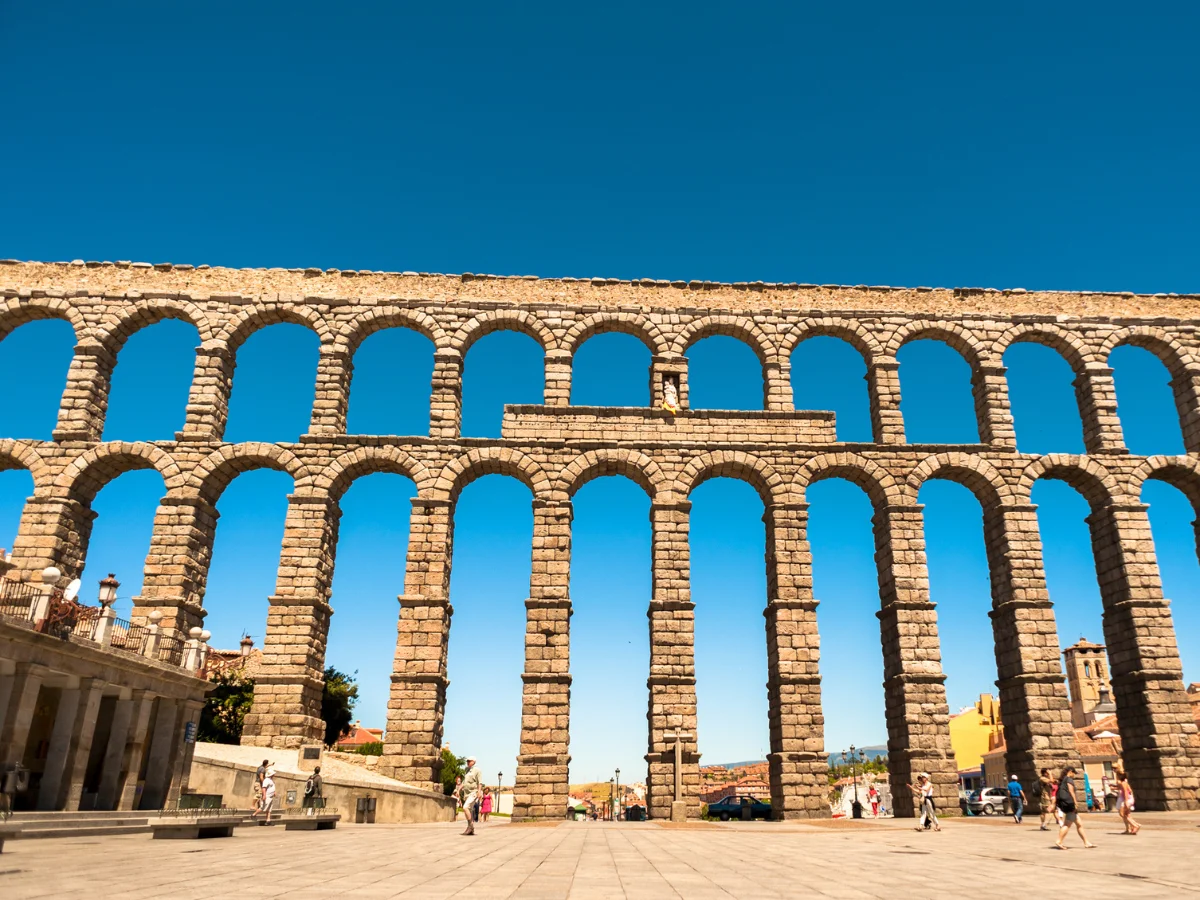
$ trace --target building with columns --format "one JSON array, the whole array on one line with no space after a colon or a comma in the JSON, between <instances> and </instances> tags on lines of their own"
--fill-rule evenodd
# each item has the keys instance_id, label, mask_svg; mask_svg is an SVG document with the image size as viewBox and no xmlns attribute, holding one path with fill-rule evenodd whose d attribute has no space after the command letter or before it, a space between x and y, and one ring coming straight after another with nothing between
<instances>
[{"instance_id":1,"label":"building with columns","mask_svg":"<svg viewBox=\"0 0 1200 900\"><path fill-rule=\"evenodd\" d=\"M1171 482L1200 510L1200 297L818 285L515 278L303 269L253 270L79 262L0 264L0 336L34 318L60 317L74 326L77 345L52 440L0 440L2 465L30 470L34 485L13 550L18 576L29 581L48 564L77 575L86 557L94 497L104 484L126 470L153 467L165 483L134 616L184 636L204 624L204 596L221 492L239 472L262 467L286 471L293 479L275 590L269 601L262 664L243 741L292 748L321 735L320 700L341 498L354 479L376 470L404 474L415 486L381 769L415 786L438 784L446 698L455 505L464 486L487 473L507 474L528 486L535 518L524 661L522 714L514 815L558 818L569 788L572 497L583 484L605 474L630 477L651 501L652 595L647 611L650 649L647 751L649 814L665 818L676 800L697 816L701 786L689 549L690 493L710 477L745 479L763 500L766 539L763 651L768 662L769 782L776 817L829 816L820 655L805 492L821 479L844 478L863 488L873 506L890 779L899 785L931 772L941 810L958 808L936 606L930 601L920 489L930 479L957 480L979 499L991 578L991 618L1007 769L1031 784L1037 771L1076 759L1070 709L1031 490L1040 479L1063 479L1086 498L1124 757L1142 808L1200 807L1200 739L1189 708L1168 600L1164 598L1141 489L1148 478ZM302 324L321 338L309 433L290 443L230 443L223 440L237 351L250 334L278 321ZM173 440L136 443L102 440L112 370L129 335L166 317L189 321L201 335L184 427ZM402 436L346 433L354 354L366 335L395 326L418 331L435 347L428 434ZM1086 453L1037 455L1018 453L1003 362L1005 349L1026 340L1052 347L1072 365ZM909 341L942 340L969 362L979 441L967 444L913 444L906 440L897 354ZM499 329L530 335L545 351L543 404L507 407L499 440L461 435L463 360L475 340ZM865 360L873 429L870 442L839 442L832 413L793 409L790 353L815 335L842 339ZM1149 349L1168 367L1186 453L1146 458L1129 452L1122 434L1108 354L1125 343ZM589 337L609 330L633 334L650 349L650 402L644 409L571 406L572 356ZM752 347L763 368L763 409L749 412L691 409L687 351L713 333L734 337ZM661 408L672 393L679 411Z\"/></svg>"},{"instance_id":2,"label":"building with columns","mask_svg":"<svg viewBox=\"0 0 1200 900\"><path fill-rule=\"evenodd\" d=\"M207 684L200 672L205 648L197 636L182 641L152 622L139 626L117 618L109 606L87 607L72 603L59 589L60 572L49 568L50 577L39 587L0 577L0 775L10 777L14 810L159 810L186 789L193 747Z\"/></svg>"}]
</instances>

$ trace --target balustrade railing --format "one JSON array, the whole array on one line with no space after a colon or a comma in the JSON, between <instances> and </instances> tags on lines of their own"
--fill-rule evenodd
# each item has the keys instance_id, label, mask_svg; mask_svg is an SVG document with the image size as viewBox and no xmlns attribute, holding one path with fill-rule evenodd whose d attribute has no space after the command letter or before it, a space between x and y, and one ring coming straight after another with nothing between
<instances>
[{"instance_id":1,"label":"balustrade railing","mask_svg":"<svg viewBox=\"0 0 1200 900\"><path fill-rule=\"evenodd\" d=\"M142 654L149 634L149 629L144 625L132 623L126 619L116 618L112 620L109 645L114 648L137 654Z\"/></svg>"},{"instance_id":2,"label":"balustrade railing","mask_svg":"<svg viewBox=\"0 0 1200 900\"><path fill-rule=\"evenodd\" d=\"M174 634L163 632L159 634L157 654L158 660L177 666L182 666L185 647L183 640Z\"/></svg>"},{"instance_id":3,"label":"balustrade railing","mask_svg":"<svg viewBox=\"0 0 1200 900\"><path fill-rule=\"evenodd\" d=\"M1 579L0 584L0 615L31 622L34 603L38 595L37 588L32 584L5 579Z\"/></svg>"}]
</instances>

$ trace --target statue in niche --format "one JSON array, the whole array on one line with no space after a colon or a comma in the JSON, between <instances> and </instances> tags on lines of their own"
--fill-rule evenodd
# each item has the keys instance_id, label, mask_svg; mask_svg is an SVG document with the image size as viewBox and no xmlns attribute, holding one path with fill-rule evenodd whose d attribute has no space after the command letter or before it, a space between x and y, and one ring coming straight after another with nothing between
<instances>
[{"instance_id":1,"label":"statue in niche","mask_svg":"<svg viewBox=\"0 0 1200 900\"><path fill-rule=\"evenodd\" d=\"M678 413L680 408L679 403L677 376L668 374L664 376L663 387L663 397L662 408L668 411L673 415Z\"/></svg>"}]
</instances>

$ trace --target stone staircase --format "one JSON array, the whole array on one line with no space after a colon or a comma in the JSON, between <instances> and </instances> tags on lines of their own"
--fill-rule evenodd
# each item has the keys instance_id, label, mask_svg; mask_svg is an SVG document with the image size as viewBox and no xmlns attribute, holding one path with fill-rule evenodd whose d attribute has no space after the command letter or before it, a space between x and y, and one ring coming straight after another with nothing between
<instances>
[{"instance_id":1,"label":"stone staircase","mask_svg":"<svg viewBox=\"0 0 1200 900\"><path fill-rule=\"evenodd\" d=\"M157 818L157 811L126 811L44 812L30 811L14 813L4 824L9 829L16 829L15 833L9 832L10 839L32 839L66 837L87 837L126 834L149 834L151 830L149 822L152 817Z\"/></svg>"}]
</instances>

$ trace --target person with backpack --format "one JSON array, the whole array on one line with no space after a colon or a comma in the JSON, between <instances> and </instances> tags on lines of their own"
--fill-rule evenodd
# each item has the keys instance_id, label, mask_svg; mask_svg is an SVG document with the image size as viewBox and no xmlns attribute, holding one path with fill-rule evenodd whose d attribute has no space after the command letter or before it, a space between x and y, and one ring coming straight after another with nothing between
<instances>
[{"instance_id":1,"label":"person with backpack","mask_svg":"<svg viewBox=\"0 0 1200 900\"><path fill-rule=\"evenodd\" d=\"M1063 769L1058 782L1056 797L1057 808L1063 813L1063 819L1055 846L1061 850L1067 850L1063 842L1073 824L1076 828L1087 849L1091 849L1096 846L1088 840L1078 816L1077 797L1074 779L1077 770L1072 766L1068 766Z\"/></svg>"},{"instance_id":2,"label":"person with backpack","mask_svg":"<svg viewBox=\"0 0 1200 900\"><path fill-rule=\"evenodd\" d=\"M308 810L307 815L315 815L315 809L324 807L323 786L320 766L317 766L307 780L304 788L303 807Z\"/></svg>"}]
</instances>

